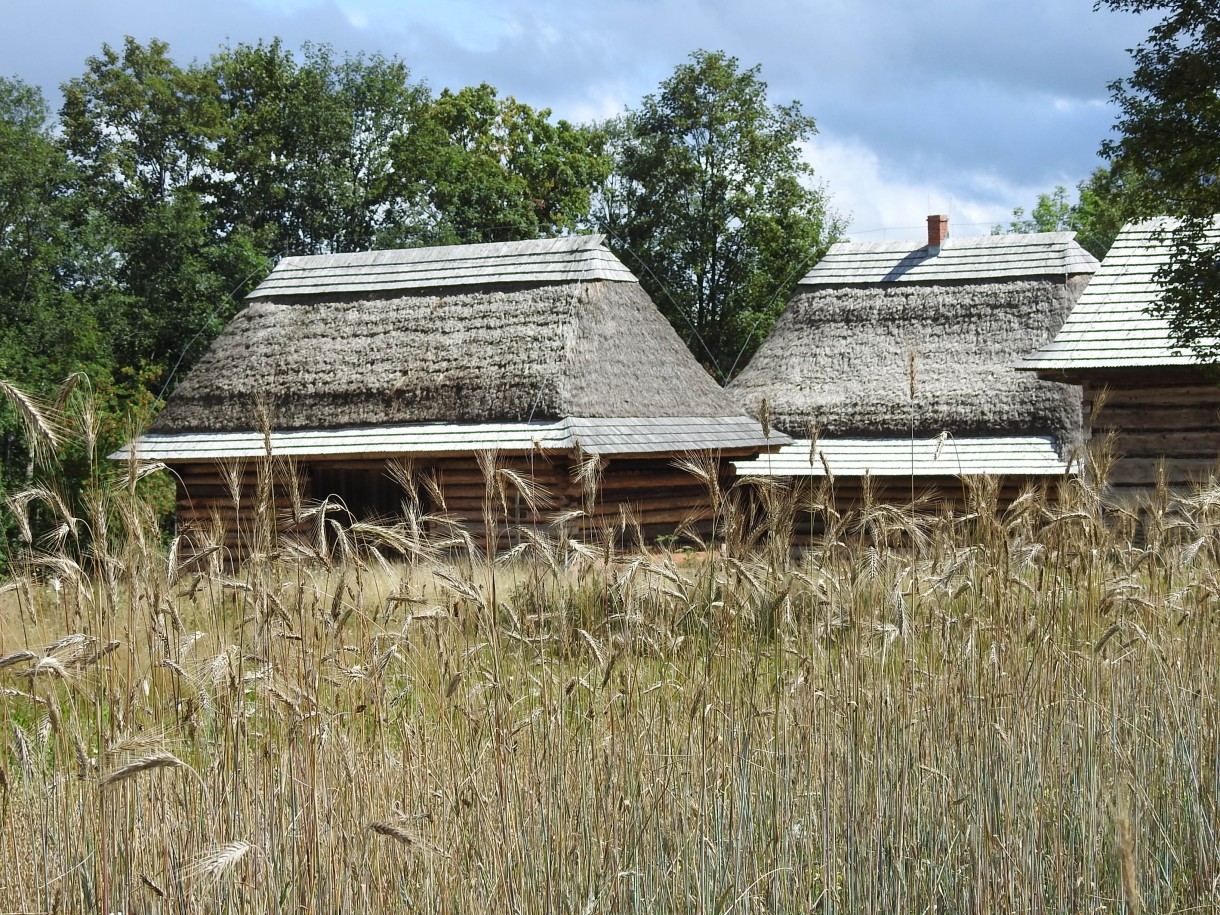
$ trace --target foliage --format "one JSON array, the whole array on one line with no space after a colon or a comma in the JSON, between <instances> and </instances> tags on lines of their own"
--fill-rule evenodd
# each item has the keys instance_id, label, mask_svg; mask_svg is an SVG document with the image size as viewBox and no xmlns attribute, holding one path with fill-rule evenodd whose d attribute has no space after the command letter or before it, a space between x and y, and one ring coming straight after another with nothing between
<instances>
[{"instance_id":1,"label":"foliage","mask_svg":"<svg viewBox=\"0 0 1220 915\"><path fill-rule=\"evenodd\" d=\"M168 57L168 46L154 39L145 47L128 37L121 53L107 46L88 62L87 73L66 83L61 118L65 146L82 178L74 192L74 216L83 235L93 239L96 249L87 283L94 310L110 329L117 367L153 367L163 376L186 369L237 308L241 281L264 265L240 233L215 233L206 213L201 189L209 175L209 156L224 124L214 85L199 70L183 70Z\"/></svg>"},{"instance_id":2,"label":"foliage","mask_svg":"<svg viewBox=\"0 0 1220 915\"><path fill-rule=\"evenodd\" d=\"M1071 210L1070 225L1077 234L1077 240L1099 260L1103 258L1124 225L1133 219L1138 211L1140 196L1143 192L1138 175L1132 172L1120 172L1108 167L1100 167L1088 178L1078 185L1079 198Z\"/></svg>"},{"instance_id":3,"label":"foliage","mask_svg":"<svg viewBox=\"0 0 1220 915\"><path fill-rule=\"evenodd\" d=\"M374 54L336 58L329 46L305 44L299 59L277 40L221 50L202 71L209 84L215 85L225 127L213 149L210 173L203 184L217 228L223 232L242 226L250 232L259 250L275 256L356 251L376 247L380 236L401 226L409 217L413 201L401 194L391 153L395 139L414 129L429 100L426 88L412 81L403 61Z\"/></svg>"},{"instance_id":4,"label":"foliage","mask_svg":"<svg viewBox=\"0 0 1220 915\"><path fill-rule=\"evenodd\" d=\"M400 228L393 236L417 243L438 244L508 241L560 234L578 228L589 212L591 191L609 175L610 160L603 154L604 138L596 129L574 126L563 120L552 123L548 109L538 111L512 98L499 99L493 86L483 84L454 92L447 89L423 108L412 130L396 137L392 147L394 172L403 197L414 201L416 220Z\"/></svg>"},{"instance_id":5,"label":"foliage","mask_svg":"<svg viewBox=\"0 0 1220 915\"><path fill-rule=\"evenodd\" d=\"M1180 343L1210 357L1220 354L1220 249L1214 235L1208 234L1220 209L1220 7L1201 0L1098 0L1097 5L1119 10L1164 14L1145 41L1131 52L1135 69L1128 78L1111 83L1112 98L1121 113L1115 126L1121 137L1103 143L1102 152L1121 176L1137 175L1141 191L1135 202L1136 216L1145 217L1168 215L1180 218L1171 235L1175 253L1161 277L1168 289L1160 309Z\"/></svg>"},{"instance_id":6,"label":"foliage","mask_svg":"<svg viewBox=\"0 0 1220 915\"><path fill-rule=\"evenodd\" d=\"M85 291L78 267L85 258L84 244L72 224L72 190L78 176L57 142L40 92L18 81L0 78L0 379L17 379L35 395L51 395L63 380L78 373L106 375L111 364L108 342ZM18 409L0 397L0 491L27 483L35 472L35 454L28 445ZM0 504L0 539L14 534L12 514Z\"/></svg>"},{"instance_id":7,"label":"foliage","mask_svg":"<svg viewBox=\"0 0 1220 915\"><path fill-rule=\"evenodd\" d=\"M1012 233L1035 233L1069 231L1072 208L1068 202L1066 186L1058 185L1051 194L1041 193L1034 207L1027 216L1024 209L1020 207L1014 208L1008 231Z\"/></svg>"},{"instance_id":8,"label":"foliage","mask_svg":"<svg viewBox=\"0 0 1220 915\"><path fill-rule=\"evenodd\" d=\"M607 125L615 158L615 172L602 191L596 216L609 235L609 244L634 271L696 355L726 379L766 336L802 274L842 231L842 220L829 210L824 190L813 182L813 171L803 157L802 145L816 133L815 121L802 112L799 102L771 106L759 67L741 70L737 59L722 52L698 51L661 84L659 93L646 96L640 107Z\"/></svg>"},{"instance_id":9,"label":"foliage","mask_svg":"<svg viewBox=\"0 0 1220 915\"><path fill-rule=\"evenodd\" d=\"M1023 207L1014 208L1013 217L1006 230L1001 224L993 226L993 234L1073 231L1077 242L1099 260L1103 259L1121 228L1133 218L1138 208L1138 195L1143 191L1133 175L1121 175L1107 167L1102 167L1077 185L1078 198L1074 203L1070 201L1067 188L1059 184L1051 193L1040 194L1034 207L1027 215Z\"/></svg>"}]
</instances>

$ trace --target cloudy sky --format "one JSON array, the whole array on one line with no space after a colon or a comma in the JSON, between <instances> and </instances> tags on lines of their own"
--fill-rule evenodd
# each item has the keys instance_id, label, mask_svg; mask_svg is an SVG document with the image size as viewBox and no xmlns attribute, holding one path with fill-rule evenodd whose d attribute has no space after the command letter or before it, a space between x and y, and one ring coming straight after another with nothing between
<instances>
[{"instance_id":1,"label":"cloudy sky","mask_svg":"<svg viewBox=\"0 0 1220 915\"><path fill-rule=\"evenodd\" d=\"M725 50L746 66L760 64L773 102L799 101L820 127L807 153L856 240L918 238L928 213L949 213L954 235L982 234L1059 183L1072 187L1098 165L1097 150L1114 121L1106 84L1131 70L1126 50L1144 39L1152 20L1093 9L1089 0L562 0L9 0L0 37L0 72L41 86L54 107L59 105L58 84L83 72L86 58L107 43L118 46L126 36L164 39L179 63L205 59L221 46L280 36L293 48L305 41L328 42L341 51L376 51L403 58L415 75L436 89L489 82L503 92L577 122L607 116L635 106L696 49Z\"/></svg>"}]
</instances>

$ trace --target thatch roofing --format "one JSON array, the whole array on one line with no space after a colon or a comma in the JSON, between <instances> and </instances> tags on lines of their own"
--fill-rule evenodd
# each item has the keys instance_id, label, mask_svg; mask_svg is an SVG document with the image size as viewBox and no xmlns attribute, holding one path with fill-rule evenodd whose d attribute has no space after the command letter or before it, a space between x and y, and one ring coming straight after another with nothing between
<instances>
[{"instance_id":1,"label":"thatch roofing","mask_svg":"<svg viewBox=\"0 0 1220 915\"><path fill-rule=\"evenodd\" d=\"M1081 425L1078 391L1013 371L1013 363L1056 333L1097 262L1074 242L1071 232L945 240L937 255L926 247L912 250L910 244L840 244L802 280L790 305L745 370L729 386L741 404L758 416L765 398L776 427L797 437L816 426L826 438L890 439L929 438L947 432L958 438L1050 436L1061 441L1076 439Z\"/></svg>"},{"instance_id":2,"label":"thatch roofing","mask_svg":"<svg viewBox=\"0 0 1220 915\"><path fill-rule=\"evenodd\" d=\"M1019 368L1036 371L1075 373L1109 369L1177 367L1199 365L1201 360L1191 351L1178 348L1174 343L1167 322L1150 314L1148 308L1160 301L1164 289L1155 275L1168 264L1173 250L1172 233L1174 220L1162 218L1125 226L1054 339L1022 360ZM1220 216L1208 240L1220 244Z\"/></svg>"},{"instance_id":3,"label":"thatch roofing","mask_svg":"<svg viewBox=\"0 0 1220 915\"><path fill-rule=\"evenodd\" d=\"M401 452L462 450L467 442L494 440L497 428L509 429L517 445L529 449L536 427L565 420L614 421L570 424L564 434L587 451L665 451L698 448L761 448L769 443L759 427L698 364L631 274L593 235L539 241L285 259L259 287L168 402L144 443L170 447L167 436L179 436L181 445L217 451L224 436L260 429L256 400L262 400L276 434L324 430L363 431L361 446L396 442ZM391 433L386 427L435 426L451 438L449 447L417 429ZM325 448L324 435L308 447Z\"/></svg>"}]
</instances>

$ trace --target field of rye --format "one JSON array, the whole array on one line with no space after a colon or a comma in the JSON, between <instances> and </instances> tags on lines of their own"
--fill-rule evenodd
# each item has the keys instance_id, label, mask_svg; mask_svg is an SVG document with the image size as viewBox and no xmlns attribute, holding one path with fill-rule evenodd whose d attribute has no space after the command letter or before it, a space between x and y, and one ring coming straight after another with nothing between
<instances>
[{"instance_id":1,"label":"field of rye","mask_svg":"<svg viewBox=\"0 0 1220 915\"><path fill-rule=\"evenodd\" d=\"M95 463L90 485L72 498L57 487L49 450L33 485L8 497L9 510L30 535L0 580L0 912L315 913L392 911L574 913L1152 913L1216 911L1220 898L1217 840L1220 670L1220 488L1150 499L1144 517L1102 512L1097 486L1070 482L1055 504L1033 491L1001 513L986 482L969 483L967 510L951 515L873 504L837 506L830 484L812 493L763 488L766 523L747 529L738 493L711 488L717 511L715 538L691 550L633 545L630 530L582 532L573 513L546 527L516 531L489 555L439 515L340 526L334 505L296 505L303 534L277 538L272 520L246 532L249 559L234 567L202 530L165 542L137 479L143 469ZM487 458L487 521L498 519L518 484ZM790 552L789 525L809 514L825 532ZM56 444L54 423L34 413L30 432Z\"/></svg>"}]
</instances>

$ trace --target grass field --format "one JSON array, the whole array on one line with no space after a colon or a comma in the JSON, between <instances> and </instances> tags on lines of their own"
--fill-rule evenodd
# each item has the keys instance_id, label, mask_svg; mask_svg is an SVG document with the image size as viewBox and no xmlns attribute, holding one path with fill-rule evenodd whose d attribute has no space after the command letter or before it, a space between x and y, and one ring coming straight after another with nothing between
<instances>
[{"instance_id":1,"label":"grass field","mask_svg":"<svg viewBox=\"0 0 1220 915\"><path fill-rule=\"evenodd\" d=\"M17 517L37 516L50 533L10 556L0 600L0 912L313 913L393 911L991 913L1211 912L1220 905L1217 841L1220 669L1220 489L1153 498L1138 537L1132 515L1102 514L1095 489L1072 483L1056 505L1033 492L1000 515L985 484L973 486L969 510L952 517L872 504L837 511L832 495L765 491L774 529L744 534L733 498L719 498L718 537L701 550L617 550L613 537L572 535L573 517L552 528L520 532L494 556L429 541L410 512L396 523L336 529L318 505L299 508L316 520L312 535L294 542L251 530L249 561L229 569L219 552L164 543L128 469L100 470L75 509L49 485L9 495ZM787 548L787 524L809 512L827 532L793 555Z\"/></svg>"}]
</instances>

